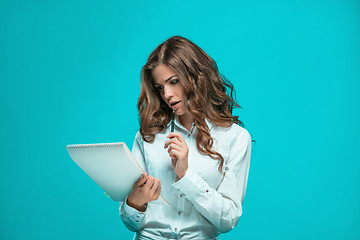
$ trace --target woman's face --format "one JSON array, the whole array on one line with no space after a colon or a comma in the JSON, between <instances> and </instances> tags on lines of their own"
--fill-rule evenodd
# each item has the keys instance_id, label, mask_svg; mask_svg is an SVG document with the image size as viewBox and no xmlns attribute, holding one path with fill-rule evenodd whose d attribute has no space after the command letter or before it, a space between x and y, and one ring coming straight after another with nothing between
<instances>
[{"instance_id":1,"label":"woman's face","mask_svg":"<svg viewBox=\"0 0 360 240\"><path fill-rule=\"evenodd\" d=\"M176 115L182 115L186 113L189 113L184 104L185 92L183 87L180 82L180 79L176 72L175 72L167 66L162 63L153 69L152 74L154 80L154 84L156 88L159 92L162 98L172 110L174 110Z\"/></svg>"}]
</instances>

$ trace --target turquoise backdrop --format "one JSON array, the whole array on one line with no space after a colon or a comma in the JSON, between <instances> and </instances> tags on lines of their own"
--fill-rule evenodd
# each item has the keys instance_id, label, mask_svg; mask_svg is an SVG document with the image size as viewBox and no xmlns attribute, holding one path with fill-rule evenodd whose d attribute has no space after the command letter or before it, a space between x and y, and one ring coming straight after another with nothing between
<instances>
[{"instance_id":1,"label":"turquoise backdrop","mask_svg":"<svg viewBox=\"0 0 360 240\"><path fill-rule=\"evenodd\" d=\"M217 61L220 71L234 83L239 103L244 108L236 111L257 143L254 147L242 217L234 230L222 235L222 239L360 239L360 139L359 119L360 109L360 1L341 0L267 1L262 0L246 1L167 1L11 0L0 0L0 130L1 136L0 197L0 240L37 239L132 239L133 233L126 229L118 214L118 204L104 196L103 191L71 160L65 148L68 144L124 141L131 148L138 125L136 104L139 93L139 73L149 54L161 42L174 35L181 35L195 42Z\"/></svg>"}]
</instances>

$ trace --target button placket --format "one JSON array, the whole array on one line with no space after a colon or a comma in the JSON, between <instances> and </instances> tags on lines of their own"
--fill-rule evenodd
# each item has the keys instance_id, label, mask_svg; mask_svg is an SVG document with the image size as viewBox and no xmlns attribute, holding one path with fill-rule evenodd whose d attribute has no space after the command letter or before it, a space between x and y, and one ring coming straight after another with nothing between
<instances>
[{"instance_id":1,"label":"button placket","mask_svg":"<svg viewBox=\"0 0 360 240\"><path fill-rule=\"evenodd\" d=\"M179 234L180 229L181 229L183 218L184 211L185 205L185 194L178 190L178 199L176 207L175 218L174 224L172 229L175 234Z\"/></svg>"}]
</instances>

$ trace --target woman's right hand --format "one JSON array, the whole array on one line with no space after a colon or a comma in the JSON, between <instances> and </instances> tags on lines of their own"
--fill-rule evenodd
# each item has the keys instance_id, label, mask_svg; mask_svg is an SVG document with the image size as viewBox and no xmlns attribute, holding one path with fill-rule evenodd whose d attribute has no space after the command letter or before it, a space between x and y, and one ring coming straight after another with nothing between
<instances>
[{"instance_id":1,"label":"woman's right hand","mask_svg":"<svg viewBox=\"0 0 360 240\"><path fill-rule=\"evenodd\" d=\"M159 198L161 191L161 183L159 179L155 178L152 175L148 176L146 172L144 172L144 174L140 177L138 181L135 182L130 193L129 194L127 198L127 204L131 207L143 212L146 210L146 203L150 202L151 201L156 200Z\"/></svg>"}]
</instances>

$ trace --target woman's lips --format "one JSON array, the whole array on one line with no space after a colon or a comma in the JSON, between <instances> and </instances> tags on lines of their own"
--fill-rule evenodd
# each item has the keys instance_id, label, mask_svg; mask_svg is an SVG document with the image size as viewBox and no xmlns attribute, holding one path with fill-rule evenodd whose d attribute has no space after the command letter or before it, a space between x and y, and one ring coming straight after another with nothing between
<instances>
[{"instance_id":1,"label":"woman's lips","mask_svg":"<svg viewBox=\"0 0 360 240\"><path fill-rule=\"evenodd\" d=\"M174 110L178 108L181 101L177 102L176 103L171 105L171 108Z\"/></svg>"}]
</instances>

